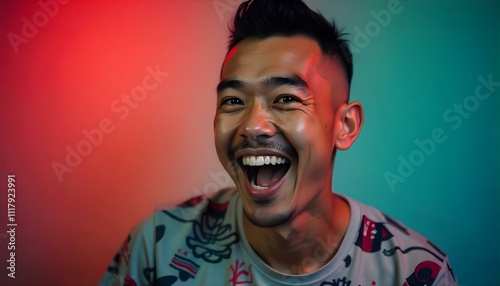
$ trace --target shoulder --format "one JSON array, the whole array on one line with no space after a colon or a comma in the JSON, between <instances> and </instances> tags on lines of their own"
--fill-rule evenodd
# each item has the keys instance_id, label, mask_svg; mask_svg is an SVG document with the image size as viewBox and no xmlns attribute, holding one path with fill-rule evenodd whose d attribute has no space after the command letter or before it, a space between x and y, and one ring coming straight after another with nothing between
<instances>
[{"instance_id":1,"label":"shoulder","mask_svg":"<svg viewBox=\"0 0 500 286\"><path fill-rule=\"evenodd\" d=\"M160 240L166 231L172 234L175 230L176 235L180 235L184 226L200 220L202 216L208 212L213 213L226 213L229 209L229 205L236 203L237 195L236 191L231 189L223 189L210 196L199 196L191 198L174 206L164 205L157 208L150 216L145 219L132 231L131 235L137 237L141 237L154 235L156 240Z\"/></svg>"},{"instance_id":2,"label":"shoulder","mask_svg":"<svg viewBox=\"0 0 500 286\"><path fill-rule=\"evenodd\" d=\"M226 213L229 209L229 205L236 204L237 192L231 189L224 189L209 196L198 196L187 200L173 207L164 207L156 210L152 217L151 217L146 220L154 220L154 225L171 225L191 223L200 219L206 212L215 213Z\"/></svg>"},{"instance_id":3,"label":"shoulder","mask_svg":"<svg viewBox=\"0 0 500 286\"><path fill-rule=\"evenodd\" d=\"M441 258L445 257L446 255L423 235L406 226L405 224L396 219L395 219L376 208L363 204L350 198L350 200L358 204L361 214L360 229L362 236L366 231L366 234L370 233L370 237L374 236L382 241L388 240L392 240L399 245L404 246L419 246L427 248ZM358 236L358 240L362 238Z\"/></svg>"},{"instance_id":4,"label":"shoulder","mask_svg":"<svg viewBox=\"0 0 500 286\"><path fill-rule=\"evenodd\" d=\"M391 217L377 209L359 202L351 198L347 198L351 206L359 209L359 213L357 225L357 234L354 244L359 259L363 259L371 262L378 262L376 264L391 270L403 281L411 281L422 275L428 275L427 279L428 285L443 285L441 284L432 284L438 281L454 281L453 273L449 264L447 255L428 239L399 221Z\"/></svg>"},{"instance_id":5,"label":"shoulder","mask_svg":"<svg viewBox=\"0 0 500 286\"><path fill-rule=\"evenodd\" d=\"M219 225L227 226L230 222L227 213L232 211L236 208L228 208L231 204L236 203L237 197L236 191L226 189L220 191L209 197L195 197L172 207L164 206L158 209L134 228L125 240L109 267L100 285L107 285L108 281L117 281L122 283L128 279L143 284L154 283L156 277L165 276L169 265L175 270L174 263L170 261L171 257L165 255L174 255L174 259L184 259L181 261L187 261L184 256L191 250L195 256L205 255L207 245L203 244L206 232ZM237 241L237 234L228 237L230 245ZM217 256L210 253L214 259L222 255ZM158 263L162 266L159 270Z\"/></svg>"}]
</instances>

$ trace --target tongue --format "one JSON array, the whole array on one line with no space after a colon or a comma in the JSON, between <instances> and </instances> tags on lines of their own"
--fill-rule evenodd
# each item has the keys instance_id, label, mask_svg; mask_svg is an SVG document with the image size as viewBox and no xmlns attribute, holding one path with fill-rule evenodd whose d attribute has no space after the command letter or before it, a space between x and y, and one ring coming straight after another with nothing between
<instances>
[{"instance_id":1,"label":"tongue","mask_svg":"<svg viewBox=\"0 0 500 286\"><path fill-rule=\"evenodd\" d=\"M257 185L263 187L267 187L273 184L281 178L286 173L287 169L288 169L286 165L265 165L261 167L260 167L258 171L257 172L256 181Z\"/></svg>"}]
</instances>

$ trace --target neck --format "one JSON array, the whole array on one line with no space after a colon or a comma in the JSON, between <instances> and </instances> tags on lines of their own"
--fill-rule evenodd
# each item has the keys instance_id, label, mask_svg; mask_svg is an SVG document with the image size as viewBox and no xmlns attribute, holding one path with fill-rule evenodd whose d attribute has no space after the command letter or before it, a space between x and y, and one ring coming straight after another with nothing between
<instances>
[{"instance_id":1,"label":"neck","mask_svg":"<svg viewBox=\"0 0 500 286\"><path fill-rule=\"evenodd\" d=\"M255 226L244 215L243 222L245 234L251 246L264 261L274 269L280 272L290 274L305 274L313 272L320 268L333 258L339 247L349 224L350 212L347 202L332 193L331 189L323 191L316 199L314 206L310 206L294 216L289 222L276 227L266 228Z\"/></svg>"}]
</instances>

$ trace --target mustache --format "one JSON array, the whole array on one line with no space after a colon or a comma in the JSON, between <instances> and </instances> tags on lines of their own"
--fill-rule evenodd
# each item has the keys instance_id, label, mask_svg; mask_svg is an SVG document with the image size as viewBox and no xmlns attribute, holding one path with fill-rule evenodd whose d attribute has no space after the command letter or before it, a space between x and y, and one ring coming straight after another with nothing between
<instances>
[{"instance_id":1,"label":"mustache","mask_svg":"<svg viewBox=\"0 0 500 286\"><path fill-rule=\"evenodd\" d=\"M277 134L271 137L262 137L260 136L255 139L246 139L234 146L229 147L228 153L230 160L235 160L235 154L238 150L245 149L257 149L261 148L266 149L270 149L275 151L282 152L292 157L297 157L297 153L296 151L285 137Z\"/></svg>"}]
</instances>

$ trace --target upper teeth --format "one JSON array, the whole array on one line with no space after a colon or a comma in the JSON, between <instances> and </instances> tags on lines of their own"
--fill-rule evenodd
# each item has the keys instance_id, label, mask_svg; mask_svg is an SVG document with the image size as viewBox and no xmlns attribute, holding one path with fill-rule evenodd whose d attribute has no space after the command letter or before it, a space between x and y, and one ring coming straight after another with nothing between
<instances>
[{"instance_id":1,"label":"upper teeth","mask_svg":"<svg viewBox=\"0 0 500 286\"><path fill-rule=\"evenodd\" d=\"M273 165L280 164L284 164L288 161L284 158L279 157L275 156L244 156L242 160L243 164L243 165L254 166L260 166L272 164Z\"/></svg>"}]
</instances>

